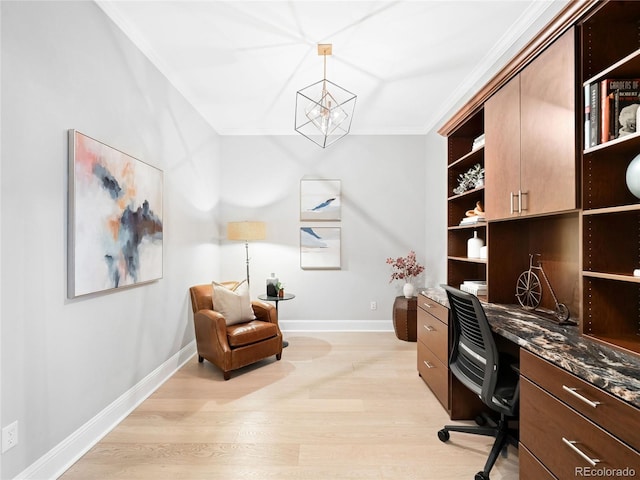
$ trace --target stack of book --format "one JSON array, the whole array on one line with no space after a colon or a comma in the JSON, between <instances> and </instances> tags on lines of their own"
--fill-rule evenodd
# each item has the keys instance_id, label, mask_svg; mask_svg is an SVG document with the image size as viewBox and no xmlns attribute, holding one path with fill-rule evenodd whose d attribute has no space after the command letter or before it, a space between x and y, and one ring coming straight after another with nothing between
<instances>
[{"instance_id":1,"label":"stack of book","mask_svg":"<svg viewBox=\"0 0 640 480\"><path fill-rule=\"evenodd\" d=\"M471 216L465 217L461 220L460 225L472 225L486 222L486 219L484 215L473 215L475 216Z\"/></svg>"},{"instance_id":2,"label":"stack of book","mask_svg":"<svg viewBox=\"0 0 640 480\"><path fill-rule=\"evenodd\" d=\"M472 146L472 151L473 151L484 146L485 144L485 134L481 134L481 135L474 139Z\"/></svg>"},{"instance_id":3,"label":"stack of book","mask_svg":"<svg viewBox=\"0 0 640 480\"><path fill-rule=\"evenodd\" d=\"M477 296L480 295L487 295L487 286L486 281L478 280L465 280L460 286L460 290Z\"/></svg>"},{"instance_id":4,"label":"stack of book","mask_svg":"<svg viewBox=\"0 0 640 480\"><path fill-rule=\"evenodd\" d=\"M608 78L585 85L584 89L585 103L585 129L584 133L585 149L636 132L636 111L640 103L640 78L612 79Z\"/></svg>"}]
</instances>

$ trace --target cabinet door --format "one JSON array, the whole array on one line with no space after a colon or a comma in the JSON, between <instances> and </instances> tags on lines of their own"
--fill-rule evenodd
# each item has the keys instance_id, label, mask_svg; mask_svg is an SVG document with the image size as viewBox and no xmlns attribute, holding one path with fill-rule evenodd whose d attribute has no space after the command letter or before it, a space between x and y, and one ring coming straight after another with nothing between
<instances>
[{"instance_id":1,"label":"cabinet door","mask_svg":"<svg viewBox=\"0 0 640 480\"><path fill-rule=\"evenodd\" d=\"M576 180L576 169L575 46L575 34L572 28L552 44L535 60L520 73L521 129L521 186L523 193L523 215L550 213L576 208L577 201ZM491 184L487 177L487 186Z\"/></svg>"},{"instance_id":2,"label":"cabinet door","mask_svg":"<svg viewBox=\"0 0 640 480\"><path fill-rule=\"evenodd\" d=\"M515 77L492 96L485 104L485 214L488 220L501 219L517 216L517 209L513 208L514 204L513 194L517 194L520 187L520 92L519 77Z\"/></svg>"}]
</instances>

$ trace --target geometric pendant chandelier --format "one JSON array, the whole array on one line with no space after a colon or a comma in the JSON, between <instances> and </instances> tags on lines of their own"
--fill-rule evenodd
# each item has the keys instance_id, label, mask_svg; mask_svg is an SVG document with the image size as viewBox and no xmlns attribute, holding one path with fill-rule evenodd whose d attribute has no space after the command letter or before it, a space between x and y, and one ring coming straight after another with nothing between
<instances>
[{"instance_id":1,"label":"geometric pendant chandelier","mask_svg":"<svg viewBox=\"0 0 640 480\"><path fill-rule=\"evenodd\" d=\"M332 54L332 44L318 44L318 55L324 56L324 75L323 79L298 91L296 97L295 130L323 148L325 148L349 133L357 96L330 81L326 77L326 56Z\"/></svg>"}]
</instances>

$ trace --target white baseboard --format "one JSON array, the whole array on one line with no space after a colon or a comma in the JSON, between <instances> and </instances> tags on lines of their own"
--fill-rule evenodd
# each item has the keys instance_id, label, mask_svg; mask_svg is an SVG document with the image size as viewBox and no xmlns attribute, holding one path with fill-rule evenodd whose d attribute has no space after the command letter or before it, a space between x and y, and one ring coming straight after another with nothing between
<instances>
[{"instance_id":1,"label":"white baseboard","mask_svg":"<svg viewBox=\"0 0 640 480\"><path fill-rule=\"evenodd\" d=\"M118 398L92 419L31 465L15 478L21 480L54 479L59 477L83 455L116 426L139 405L154 392L193 356L196 352L195 341L192 341L137 384Z\"/></svg>"},{"instance_id":2,"label":"white baseboard","mask_svg":"<svg viewBox=\"0 0 640 480\"><path fill-rule=\"evenodd\" d=\"M387 320L279 320L280 329L284 332L347 332L351 331L360 332L372 331L379 332L390 332L394 331L392 320Z\"/></svg>"}]
</instances>

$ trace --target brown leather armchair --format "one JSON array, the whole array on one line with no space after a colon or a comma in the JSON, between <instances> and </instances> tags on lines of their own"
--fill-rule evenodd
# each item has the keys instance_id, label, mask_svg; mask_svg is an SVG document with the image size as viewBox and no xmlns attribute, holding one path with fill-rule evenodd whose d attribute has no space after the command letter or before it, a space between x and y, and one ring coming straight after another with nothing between
<instances>
[{"instance_id":1,"label":"brown leather armchair","mask_svg":"<svg viewBox=\"0 0 640 480\"><path fill-rule=\"evenodd\" d=\"M221 369L225 380L229 380L231 371L256 362L272 355L276 355L277 361L281 359L283 344L283 337L278 325L277 310L272 304L259 301L252 301L252 306L257 320L227 326L223 315L216 311L212 299L212 284L192 286L190 290L191 301L194 317L195 332L199 363L206 359ZM237 282L225 282L221 284L231 289Z\"/></svg>"}]
</instances>

